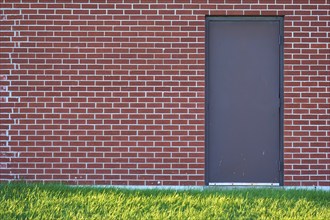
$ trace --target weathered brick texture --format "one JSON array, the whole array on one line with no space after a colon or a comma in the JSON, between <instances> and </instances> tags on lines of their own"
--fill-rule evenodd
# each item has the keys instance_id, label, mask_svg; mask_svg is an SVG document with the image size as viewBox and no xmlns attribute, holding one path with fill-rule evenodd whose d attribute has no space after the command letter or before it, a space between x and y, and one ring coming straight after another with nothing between
<instances>
[{"instance_id":1,"label":"weathered brick texture","mask_svg":"<svg viewBox=\"0 0 330 220\"><path fill-rule=\"evenodd\" d=\"M1 42L0 90L1 94L1 153L0 157L1 181L9 181L17 179L32 181L59 181L73 184L174 185L204 185L205 117L204 105L205 99L205 16L284 16L285 33L284 56L284 89L285 93L284 118L284 185L311 185L330 186L329 105L330 84L329 73L329 17L330 5L329 0L122 0L59 0L55 1L43 0L2 0L0 8Z\"/></svg>"}]
</instances>

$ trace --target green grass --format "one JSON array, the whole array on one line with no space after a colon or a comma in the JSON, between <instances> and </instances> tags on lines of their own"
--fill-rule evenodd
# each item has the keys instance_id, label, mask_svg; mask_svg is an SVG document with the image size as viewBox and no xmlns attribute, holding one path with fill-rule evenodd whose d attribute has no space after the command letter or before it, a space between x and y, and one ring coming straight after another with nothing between
<instances>
[{"instance_id":1,"label":"green grass","mask_svg":"<svg viewBox=\"0 0 330 220\"><path fill-rule=\"evenodd\" d=\"M330 219L330 192L317 191L270 189L212 190L195 191L191 190L180 191L168 190L134 190L111 188L73 187L62 185L11 183L13 184L0 184L0 220L14 219L117 219L223 219Z\"/></svg>"}]
</instances>

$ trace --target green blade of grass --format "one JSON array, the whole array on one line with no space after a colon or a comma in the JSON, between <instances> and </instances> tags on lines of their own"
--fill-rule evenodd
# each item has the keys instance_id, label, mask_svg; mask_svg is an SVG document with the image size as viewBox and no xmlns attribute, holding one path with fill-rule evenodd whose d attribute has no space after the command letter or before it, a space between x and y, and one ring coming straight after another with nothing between
<instances>
[{"instance_id":1,"label":"green blade of grass","mask_svg":"<svg viewBox=\"0 0 330 220\"><path fill-rule=\"evenodd\" d=\"M113 188L73 187L57 184L30 184L16 183L14 184L0 184L0 219L330 219L330 192L320 191L271 189L247 189L225 190L185 190L181 191L169 190L133 190Z\"/></svg>"}]
</instances>

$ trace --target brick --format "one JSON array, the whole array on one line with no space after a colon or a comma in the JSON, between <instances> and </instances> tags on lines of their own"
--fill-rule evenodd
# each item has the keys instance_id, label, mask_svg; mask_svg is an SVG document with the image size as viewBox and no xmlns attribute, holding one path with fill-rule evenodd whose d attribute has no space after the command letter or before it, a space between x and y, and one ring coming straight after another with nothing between
<instances>
[{"instance_id":1,"label":"brick","mask_svg":"<svg viewBox=\"0 0 330 220\"><path fill-rule=\"evenodd\" d=\"M182 1L171 4L164 2L160 4L135 4L125 0L119 3L105 4L100 2L73 4L43 3L39 4L18 2L11 4L2 4L4 14L0 18L2 30L1 79L0 89L1 131L11 129L3 140L11 140L7 150L20 151L20 159L8 154L6 160L11 159L8 169L31 180L54 181L83 184L159 185L188 185L204 185L205 91L205 15L285 16L284 75L284 119L285 185L313 185L328 186L330 181L325 172L328 162L327 148L329 144L328 119L328 57L326 0L311 2L303 0L293 2L268 0L260 4L255 0L210 1L207 5L203 0ZM77 181L77 172L84 178ZM22 9L12 11L12 6ZM14 176L5 175L8 180ZM45 175L42 169L49 170Z\"/></svg>"}]
</instances>

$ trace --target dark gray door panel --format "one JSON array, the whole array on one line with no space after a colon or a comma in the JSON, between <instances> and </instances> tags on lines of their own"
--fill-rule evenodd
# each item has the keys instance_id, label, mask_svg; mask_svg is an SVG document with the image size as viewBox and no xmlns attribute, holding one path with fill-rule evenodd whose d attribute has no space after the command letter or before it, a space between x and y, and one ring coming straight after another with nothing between
<instances>
[{"instance_id":1,"label":"dark gray door panel","mask_svg":"<svg viewBox=\"0 0 330 220\"><path fill-rule=\"evenodd\" d=\"M207 164L208 182L249 183L279 183L280 141L280 49L279 41L280 31L280 22L269 20L208 20L208 39L207 58L208 68L207 72L208 76L208 99Z\"/></svg>"}]
</instances>

